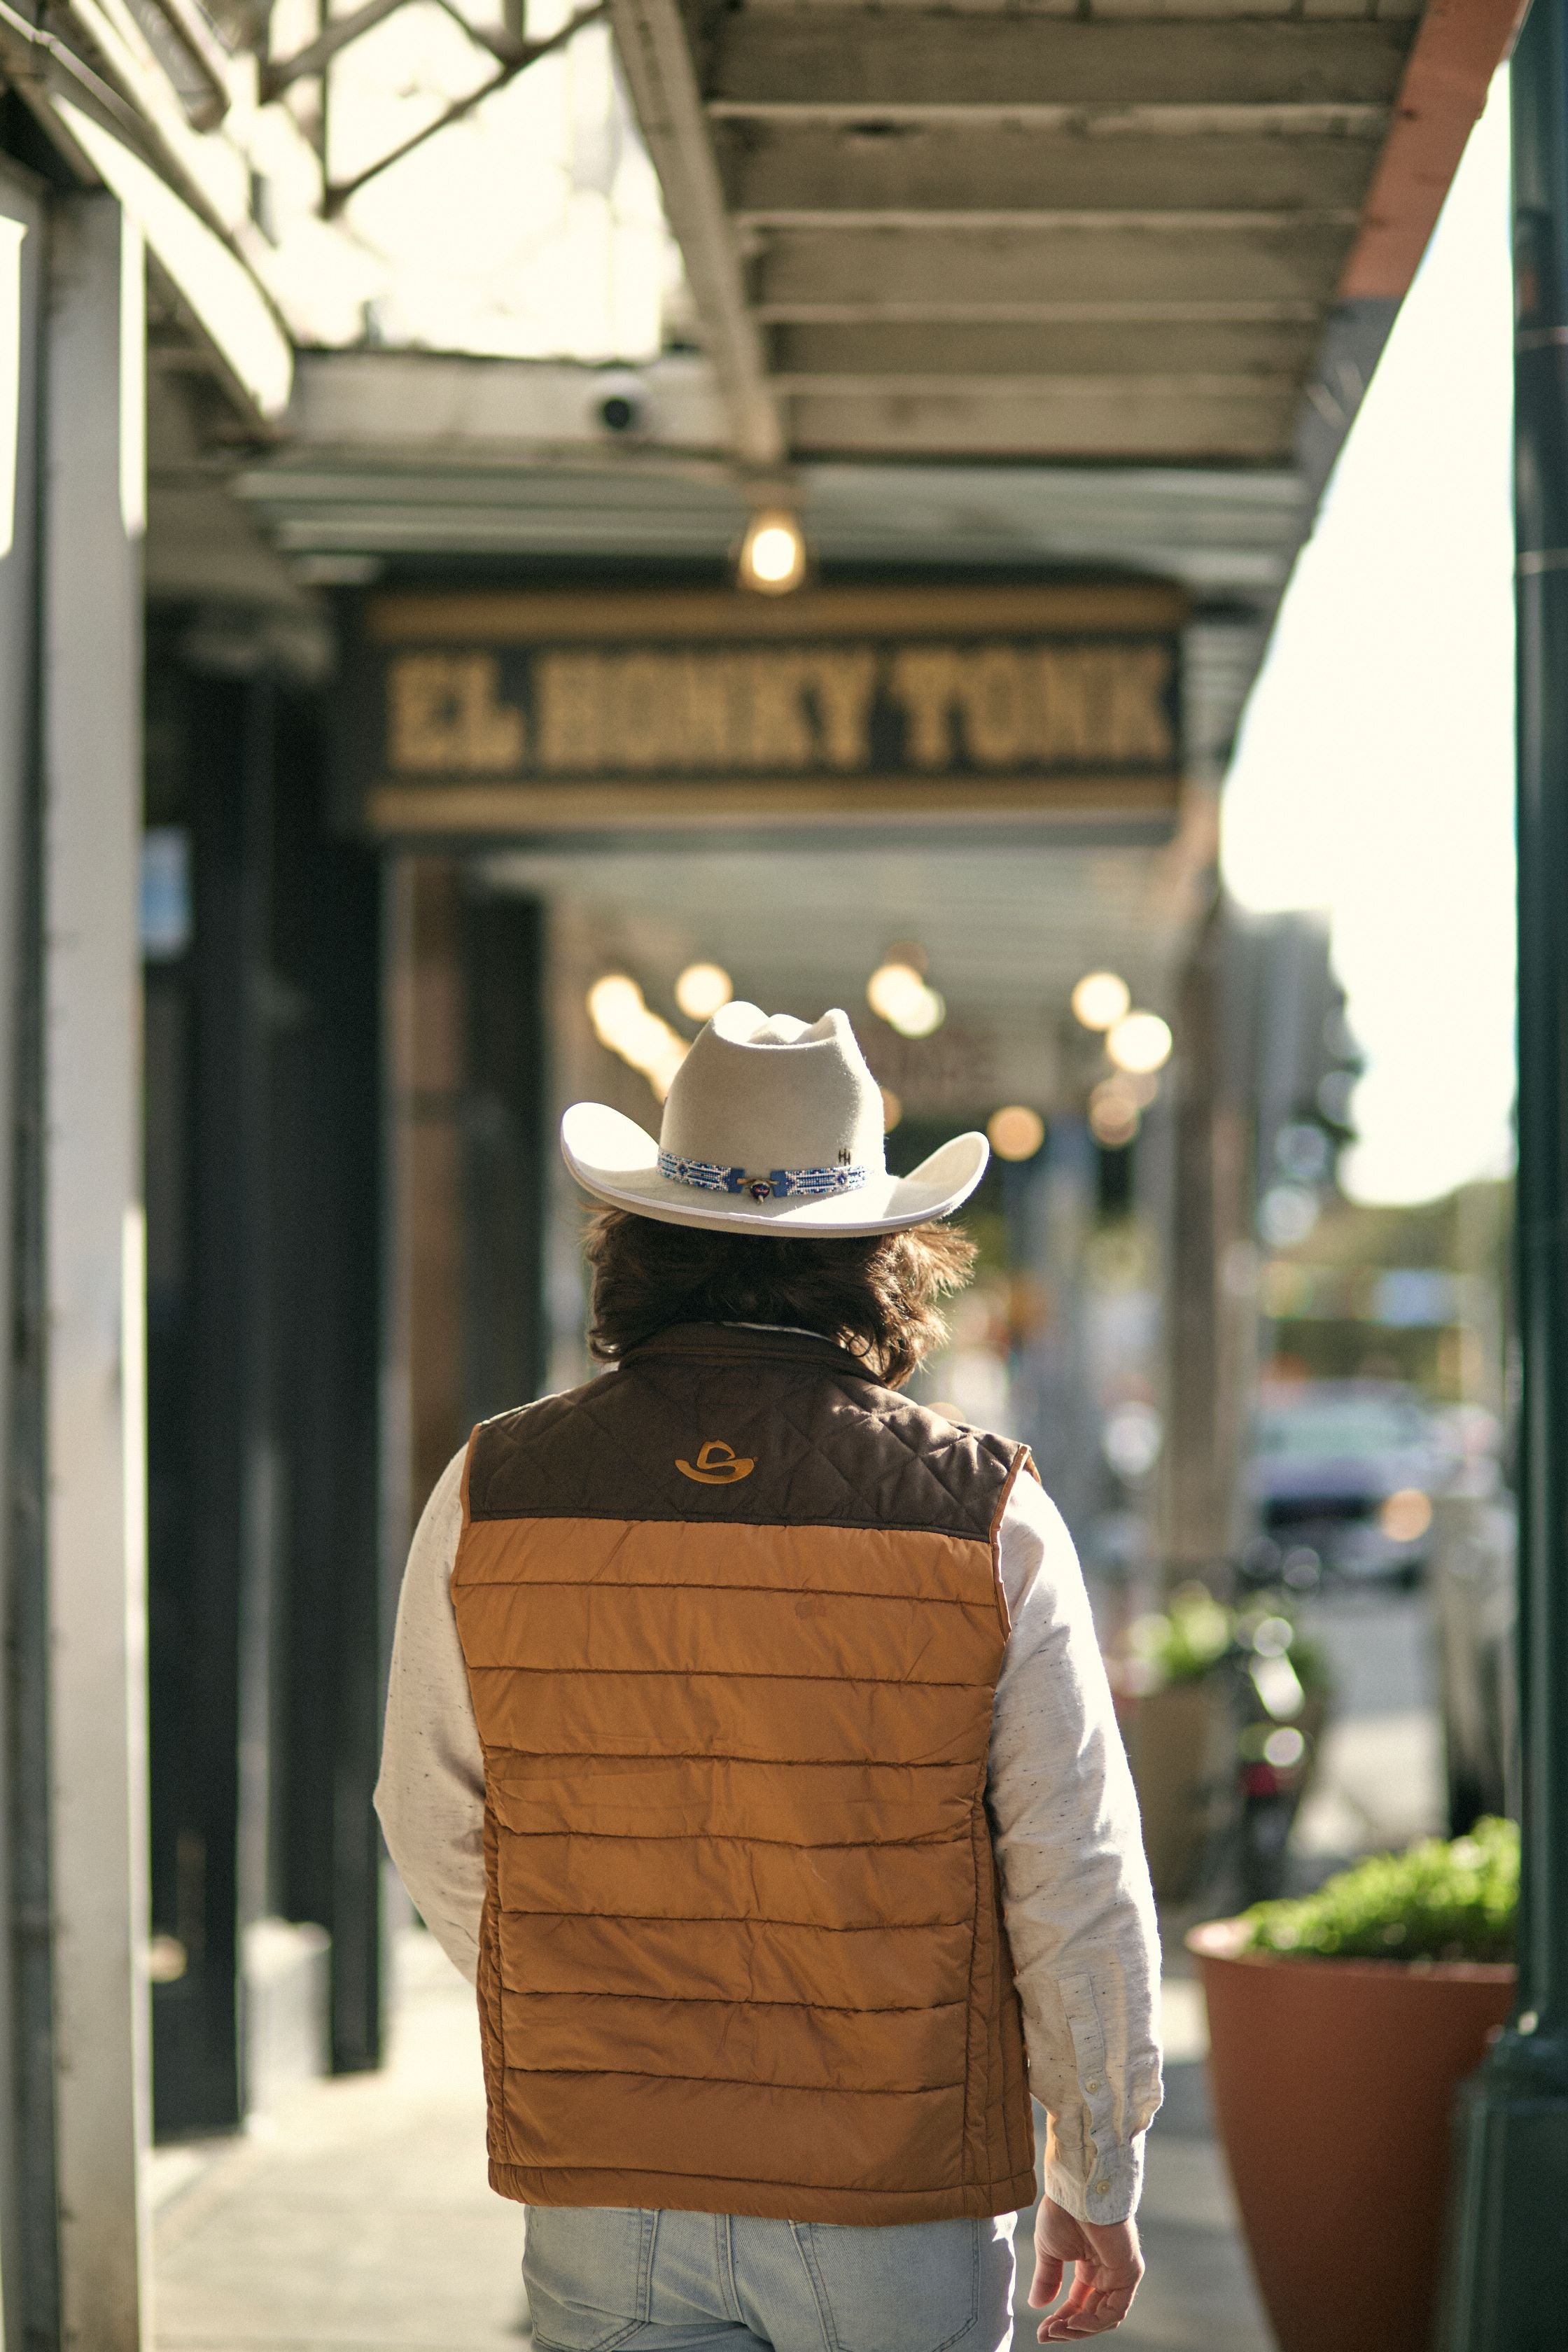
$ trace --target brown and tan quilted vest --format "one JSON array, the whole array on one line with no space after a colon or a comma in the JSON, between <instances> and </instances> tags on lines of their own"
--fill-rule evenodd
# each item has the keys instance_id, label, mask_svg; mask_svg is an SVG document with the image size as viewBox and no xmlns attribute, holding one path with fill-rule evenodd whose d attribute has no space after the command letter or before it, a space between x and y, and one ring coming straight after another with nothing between
<instances>
[{"instance_id":1,"label":"brown and tan quilted vest","mask_svg":"<svg viewBox=\"0 0 1568 2352\"><path fill-rule=\"evenodd\" d=\"M470 1445L453 1595L485 1755L487 1887L479 1979L492 2186L536 2204L662 2207L845 2223L893 2223L1009 2211L1033 2200L1035 2157L1022 2035L984 1805L991 1709L1007 1629L995 1559L996 1525L1025 1450L946 1423L883 1388L827 1341L728 1328L682 1326L658 1336L594 1382L481 1425Z\"/></svg>"}]
</instances>

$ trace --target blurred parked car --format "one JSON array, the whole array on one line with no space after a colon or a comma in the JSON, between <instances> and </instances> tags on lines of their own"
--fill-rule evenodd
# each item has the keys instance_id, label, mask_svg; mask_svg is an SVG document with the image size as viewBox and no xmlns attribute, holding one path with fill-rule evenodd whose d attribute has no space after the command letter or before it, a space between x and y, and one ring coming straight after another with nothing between
<instances>
[{"instance_id":1,"label":"blurred parked car","mask_svg":"<svg viewBox=\"0 0 1568 2352\"><path fill-rule=\"evenodd\" d=\"M1453 1481L1460 1463L1444 1421L1414 1389L1398 1382L1369 1380L1311 1381L1265 1391L1258 1410L1250 1469L1250 1490L1261 1532L1249 1566L1260 1580L1308 1590L1325 1576L1353 1580L1390 1579L1408 1588L1418 1582L1430 1557L1435 1499Z\"/></svg>"}]
</instances>

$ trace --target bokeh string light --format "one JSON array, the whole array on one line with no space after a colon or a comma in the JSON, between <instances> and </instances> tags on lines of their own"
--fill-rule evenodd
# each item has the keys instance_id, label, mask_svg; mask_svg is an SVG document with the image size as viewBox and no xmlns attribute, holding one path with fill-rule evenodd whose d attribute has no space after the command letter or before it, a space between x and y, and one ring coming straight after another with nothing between
<instances>
[{"instance_id":1,"label":"bokeh string light","mask_svg":"<svg viewBox=\"0 0 1568 2352\"><path fill-rule=\"evenodd\" d=\"M674 992L678 1008L689 1019L704 1023L732 998L732 982L729 973L716 962L701 961L685 966L676 980Z\"/></svg>"},{"instance_id":2,"label":"bokeh string light","mask_svg":"<svg viewBox=\"0 0 1568 2352\"><path fill-rule=\"evenodd\" d=\"M1037 1111L1025 1105L1007 1105L994 1112L985 1129L993 1150L999 1159L1010 1162L1023 1162L1034 1158L1045 1143L1046 1123Z\"/></svg>"},{"instance_id":3,"label":"bokeh string light","mask_svg":"<svg viewBox=\"0 0 1568 2352\"><path fill-rule=\"evenodd\" d=\"M1163 1068L1170 1057L1173 1040L1169 1024L1158 1014L1145 1011L1132 1011L1118 1020L1106 1035L1106 1053L1117 1069L1135 1076L1148 1076Z\"/></svg>"},{"instance_id":4,"label":"bokeh string light","mask_svg":"<svg viewBox=\"0 0 1568 2352\"><path fill-rule=\"evenodd\" d=\"M1110 1030L1129 1013L1131 1001L1129 986L1117 973L1097 970L1082 976L1072 992L1071 1009L1079 1024L1089 1030L1102 1032Z\"/></svg>"},{"instance_id":5,"label":"bokeh string light","mask_svg":"<svg viewBox=\"0 0 1568 2352\"><path fill-rule=\"evenodd\" d=\"M890 955L872 974L867 985L867 999L873 1011L900 1034L914 1040L933 1034L946 1018L946 1003L939 992L930 986L915 963L900 955Z\"/></svg>"},{"instance_id":6,"label":"bokeh string light","mask_svg":"<svg viewBox=\"0 0 1568 2352\"><path fill-rule=\"evenodd\" d=\"M645 1077L661 1104L689 1048L687 1041L647 1005L639 984L625 973L613 972L602 976L587 990L586 1007L597 1040Z\"/></svg>"}]
</instances>

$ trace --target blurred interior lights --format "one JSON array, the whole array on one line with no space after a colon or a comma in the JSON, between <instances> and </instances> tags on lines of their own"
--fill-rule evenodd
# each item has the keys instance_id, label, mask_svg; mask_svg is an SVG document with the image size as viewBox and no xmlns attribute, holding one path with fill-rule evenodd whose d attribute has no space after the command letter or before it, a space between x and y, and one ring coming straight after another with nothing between
<instances>
[{"instance_id":1,"label":"blurred interior lights","mask_svg":"<svg viewBox=\"0 0 1568 2352\"><path fill-rule=\"evenodd\" d=\"M898 1095L887 1087L882 1087L880 1090L882 1101L885 1132L889 1133L900 1124L903 1114L902 1103Z\"/></svg>"},{"instance_id":2,"label":"blurred interior lights","mask_svg":"<svg viewBox=\"0 0 1568 2352\"><path fill-rule=\"evenodd\" d=\"M1292 1770L1301 1764L1306 1753L1306 1741L1302 1733L1291 1726L1282 1726L1269 1732L1263 1743L1263 1758L1275 1770Z\"/></svg>"},{"instance_id":3,"label":"blurred interior lights","mask_svg":"<svg viewBox=\"0 0 1568 2352\"><path fill-rule=\"evenodd\" d=\"M1090 1093L1088 1107L1088 1122L1097 1142L1110 1149L1121 1149L1131 1143L1138 1132L1142 1108L1132 1089L1120 1076L1103 1080Z\"/></svg>"},{"instance_id":4,"label":"blurred interior lights","mask_svg":"<svg viewBox=\"0 0 1568 2352\"><path fill-rule=\"evenodd\" d=\"M715 962L697 961L684 968L676 980L674 991L676 1003L682 1013L693 1021L705 1022L732 997L732 984L730 974Z\"/></svg>"},{"instance_id":5,"label":"blurred interior lights","mask_svg":"<svg viewBox=\"0 0 1568 2352\"><path fill-rule=\"evenodd\" d=\"M662 1102L689 1049L688 1043L647 1005L639 984L623 973L603 975L586 992L586 1008L597 1039L647 1078L657 1098Z\"/></svg>"},{"instance_id":6,"label":"blurred interior lights","mask_svg":"<svg viewBox=\"0 0 1568 2352\"><path fill-rule=\"evenodd\" d=\"M1317 1193L1309 1187L1289 1183L1271 1184L1258 1206L1258 1226L1260 1238L1272 1248L1294 1247L1306 1240L1319 1221L1321 1206Z\"/></svg>"},{"instance_id":7,"label":"blurred interior lights","mask_svg":"<svg viewBox=\"0 0 1568 2352\"><path fill-rule=\"evenodd\" d=\"M1144 1477L1156 1463L1162 1448L1163 1433L1162 1417L1156 1409L1146 1402L1132 1400L1120 1403L1108 1414L1102 1431L1102 1449L1110 1465L1119 1476L1134 1481Z\"/></svg>"},{"instance_id":8,"label":"blurred interior lights","mask_svg":"<svg viewBox=\"0 0 1568 2352\"><path fill-rule=\"evenodd\" d=\"M786 594L799 586L805 573L806 553L804 537L795 516L784 509L760 510L752 516L742 541L738 567L740 584L754 592L770 594Z\"/></svg>"},{"instance_id":9,"label":"blurred interior lights","mask_svg":"<svg viewBox=\"0 0 1568 2352\"><path fill-rule=\"evenodd\" d=\"M1274 1657L1287 1655L1295 1635L1290 1621L1276 1614L1263 1619L1253 1630L1251 1638L1253 1650L1258 1656Z\"/></svg>"},{"instance_id":10,"label":"blurred interior lights","mask_svg":"<svg viewBox=\"0 0 1568 2352\"><path fill-rule=\"evenodd\" d=\"M1042 1147L1046 1134L1045 1121L1036 1110L1024 1105L1008 1105L995 1111L987 1123L986 1132L993 1150L999 1159L1012 1162L1022 1162L1034 1158Z\"/></svg>"},{"instance_id":11,"label":"blurred interior lights","mask_svg":"<svg viewBox=\"0 0 1568 2352\"><path fill-rule=\"evenodd\" d=\"M1163 1068L1170 1057L1173 1040L1169 1025L1160 1015L1142 1010L1125 1013L1111 1026L1106 1039L1106 1054L1120 1071L1134 1076L1147 1076Z\"/></svg>"},{"instance_id":12,"label":"blurred interior lights","mask_svg":"<svg viewBox=\"0 0 1568 2352\"><path fill-rule=\"evenodd\" d=\"M1433 1510L1429 1496L1418 1488L1400 1489L1387 1496L1377 1516L1382 1533L1395 1544L1415 1542L1426 1533L1432 1523Z\"/></svg>"},{"instance_id":13,"label":"blurred interior lights","mask_svg":"<svg viewBox=\"0 0 1568 2352\"><path fill-rule=\"evenodd\" d=\"M935 1033L946 1017L946 1004L941 994L929 985L915 965L906 961L889 959L879 966L867 983L867 999L873 1011L900 1034L911 1039L922 1038Z\"/></svg>"},{"instance_id":14,"label":"blurred interior lights","mask_svg":"<svg viewBox=\"0 0 1568 2352\"><path fill-rule=\"evenodd\" d=\"M1125 982L1114 972L1101 971L1089 972L1079 979L1071 994L1071 1010L1082 1027L1100 1032L1110 1030L1129 1013L1131 994Z\"/></svg>"}]
</instances>

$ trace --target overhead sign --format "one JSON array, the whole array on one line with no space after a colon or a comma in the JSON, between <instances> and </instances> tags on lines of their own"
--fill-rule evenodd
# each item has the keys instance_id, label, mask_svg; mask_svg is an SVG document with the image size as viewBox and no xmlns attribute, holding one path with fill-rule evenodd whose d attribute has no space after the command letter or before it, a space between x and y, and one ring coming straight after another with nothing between
<instances>
[{"instance_id":1,"label":"overhead sign","mask_svg":"<svg viewBox=\"0 0 1568 2352\"><path fill-rule=\"evenodd\" d=\"M672 824L843 822L895 816L1170 818L1178 785L1177 654L1185 600L1161 583L1084 586L820 588L771 602L735 592L677 590L385 593L368 600L347 751L356 801L370 829L385 835L505 835Z\"/></svg>"}]
</instances>

